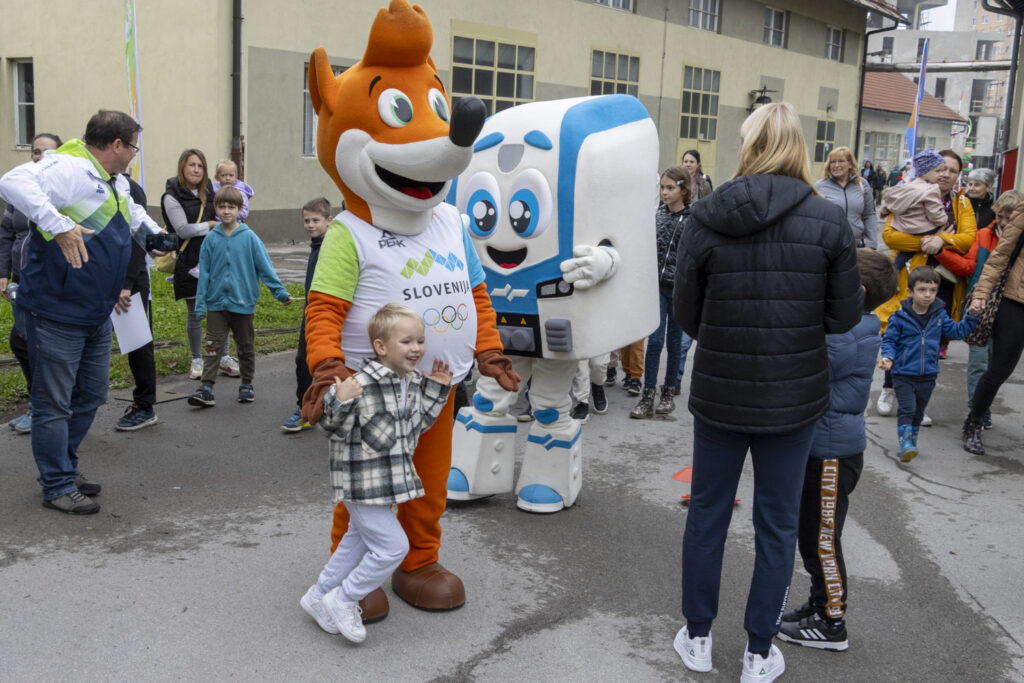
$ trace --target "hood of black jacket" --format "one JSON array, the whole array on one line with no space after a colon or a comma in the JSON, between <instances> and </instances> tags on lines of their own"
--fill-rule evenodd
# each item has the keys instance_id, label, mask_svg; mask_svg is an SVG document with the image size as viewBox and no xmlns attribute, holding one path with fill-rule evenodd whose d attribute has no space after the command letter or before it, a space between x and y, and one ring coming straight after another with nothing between
<instances>
[{"instance_id":1,"label":"hood of black jacket","mask_svg":"<svg viewBox=\"0 0 1024 683\"><path fill-rule=\"evenodd\" d=\"M798 179L779 175L747 175L728 181L720 186L711 194L692 206L691 213L694 219L716 232L735 237L741 237L757 233L775 224L792 209L814 192L812 186Z\"/></svg>"}]
</instances>

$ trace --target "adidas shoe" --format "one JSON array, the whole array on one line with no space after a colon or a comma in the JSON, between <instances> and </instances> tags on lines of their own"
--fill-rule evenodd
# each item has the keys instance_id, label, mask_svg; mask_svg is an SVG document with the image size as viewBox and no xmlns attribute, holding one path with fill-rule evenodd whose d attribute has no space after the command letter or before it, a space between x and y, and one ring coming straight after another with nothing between
<instances>
[{"instance_id":1,"label":"adidas shoe","mask_svg":"<svg viewBox=\"0 0 1024 683\"><path fill-rule=\"evenodd\" d=\"M748 647L743 656L743 668L740 683L771 683L780 677L785 672L785 663L783 655L777 646L771 645L767 658L750 652Z\"/></svg>"},{"instance_id":2,"label":"adidas shoe","mask_svg":"<svg viewBox=\"0 0 1024 683\"><path fill-rule=\"evenodd\" d=\"M815 613L796 622L783 622L777 636L782 641L813 648L834 651L844 651L848 649L847 632L844 621L834 625Z\"/></svg>"},{"instance_id":3,"label":"adidas shoe","mask_svg":"<svg viewBox=\"0 0 1024 683\"><path fill-rule=\"evenodd\" d=\"M712 670L712 640L710 631L706 637L699 637L691 638L685 625L677 633L674 640L674 648L688 669L698 672L708 672Z\"/></svg>"},{"instance_id":4,"label":"adidas shoe","mask_svg":"<svg viewBox=\"0 0 1024 683\"><path fill-rule=\"evenodd\" d=\"M782 619L783 622L798 622L815 614L815 609L811 606L809 600L797 608L795 609L784 612Z\"/></svg>"}]
</instances>

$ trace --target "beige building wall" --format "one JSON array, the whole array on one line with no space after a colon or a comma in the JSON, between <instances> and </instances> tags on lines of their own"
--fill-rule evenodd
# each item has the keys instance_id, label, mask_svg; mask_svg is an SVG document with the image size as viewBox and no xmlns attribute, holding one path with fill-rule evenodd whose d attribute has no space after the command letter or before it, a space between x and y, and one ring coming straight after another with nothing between
<instances>
[{"instance_id":1,"label":"beige building wall","mask_svg":"<svg viewBox=\"0 0 1024 683\"><path fill-rule=\"evenodd\" d=\"M639 58L638 95L660 128L662 168L678 162L683 149L697 147L716 185L733 175L738 154L738 130L752 101L750 92L766 86L773 101L788 100L799 109L812 156L818 120L835 122L835 145L852 144L865 17L863 9L841 0L781 0L770 5L787 13L786 47L770 47L761 42L766 5L754 0L721 0L717 33L689 27L686 3L676 0L635 0L635 13L609 9L587 0L520 0L514 3L474 0L420 0L434 26L433 58L445 83L451 84L453 36L480 37L529 45L536 48L533 100L578 96L590 93L592 49ZM309 198L325 195L337 206L341 197L313 156L303 156L303 71L313 48L324 45L333 65L344 68L361 58L371 21L384 0L339 3L315 0L287 5L269 0L244 0L241 125L244 142L245 178L256 190L249 222L267 241L303 240L297 208ZM187 146L204 149L211 166L231 153L231 3L185 0L175 3L137 2L146 189L152 206L158 205L165 179L175 173L178 154ZM65 137L81 136L87 118L101 107L128 110L128 89L124 55L122 3L89 3L49 0L47 15L58 18L45 41L35 31L38 4L0 0L0 170L27 160L29 151L13 146L12 59L31 58L35 66L37 131L54 131ZM685 65L721 72L716 140L679 138L680 109ZM843 30L843 60L825 60L826 26Z\"/></svg>"}]
</instances>

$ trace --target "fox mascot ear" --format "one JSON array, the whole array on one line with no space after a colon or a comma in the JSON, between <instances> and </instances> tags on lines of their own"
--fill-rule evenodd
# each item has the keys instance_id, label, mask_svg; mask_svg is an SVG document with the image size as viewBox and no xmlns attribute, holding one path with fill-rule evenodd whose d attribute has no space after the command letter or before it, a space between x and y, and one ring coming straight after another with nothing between
<instances>
[{"instance_id":1,"label":"fox mascot ear","mask_svg":"<svg viewBox=\"0 0 1024 683\"><path fill-rule=\"evenodd\" d=\"M318 113L322 106L326 106L328 112L333 114L336 98L336 81L326 51L323 47L317 47L311 55L311 62L308 69L308 85L313 111Z\"/></svg>"}]
</instances>

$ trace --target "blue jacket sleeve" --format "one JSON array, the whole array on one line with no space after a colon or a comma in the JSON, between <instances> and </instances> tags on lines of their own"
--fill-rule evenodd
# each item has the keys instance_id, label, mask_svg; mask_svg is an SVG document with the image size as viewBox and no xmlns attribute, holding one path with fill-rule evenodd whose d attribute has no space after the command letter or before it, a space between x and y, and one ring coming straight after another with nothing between
<instances>
[{"instance_id":1,"label":"blue jacket sleeve","mask_svg":"<svg viewBox=\"0 0 1024 683\"><path fill-rule=\"evenodd\" d=\"M278 301L286 301L290 295L287 289L283 286L275 272L269 255L264 245L258 238L253 235L252 249L253 259L259 277L272 293Z\"/></svg>"},{"instance_id":2,"label":"blue jacket sleeve","mask_svg":"<svg viewBox=\"0 0 1024 683\"><path fill-rule=\"evenodd\" d=\"M896 361L896 348L899 340L900 322L897 316L893 315L890 319L881 340L881 357L890 359Z\"/></svg>"},{"instance_id":3,"label":"blue jacket sleeve","mask_svg":"<svg viewBox=\"0 0 1024 683\"><path fill-rule=\"evenodd\" d=\"M961 322L957 323L944 311L942 311L943 318L942 323L943 334L951 339L962 339L971 333L978 324L978 318L970 314L966 314Z\"/></svg>"}]
</instances>

